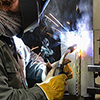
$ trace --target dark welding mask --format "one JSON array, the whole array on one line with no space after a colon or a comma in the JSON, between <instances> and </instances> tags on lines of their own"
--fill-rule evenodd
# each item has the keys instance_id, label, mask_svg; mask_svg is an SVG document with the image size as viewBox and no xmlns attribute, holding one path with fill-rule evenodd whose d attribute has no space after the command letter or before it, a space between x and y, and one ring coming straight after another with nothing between
<instances>
[{"instance_id":1,"label":"dark welding mask","mask_svg":"<svg viewBox=\"0 0 100 100\"><path fill-rule=\"evenodd\" d=\"M19 0L20 9L21 9L22 20L22 24L24 32L25 34L27 31L34 30L38 25L39 27L39 15L42 14L48 4L50 0Z\"/></svg>"}]
</instances>

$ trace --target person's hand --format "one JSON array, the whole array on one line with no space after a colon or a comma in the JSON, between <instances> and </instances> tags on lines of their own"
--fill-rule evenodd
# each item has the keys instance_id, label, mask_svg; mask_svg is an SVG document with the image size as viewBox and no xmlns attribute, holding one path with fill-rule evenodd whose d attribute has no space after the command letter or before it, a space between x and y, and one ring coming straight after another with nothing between
<instances>
[{"instance_id":1,"label":"person's hand","mask_svg":"<svg viewBox=\"0 0 100 100\"><path fill-rule=\"evenodd\" d=\"M26 67L26 77L29 87L30 87L37 83L40 83L45 80L46 76L46 69L47 69L45 65L43 63L39 61L30 61Z\"/></svg>"},{"instance_id":2,"label":"person's hand","mask_svg":"<svg viewBox=\"0 0 100 100\"><path fill-rule=\"evenodd\" d=\"M67 79L69 79L73 78L73 72L69 64L71 61L70 59L64 59L64 64L63 73L67 75ZM57 67L59 63L59 61L57 61L52 64L51 65L52 68L49 72L46 77L47 80L49 78L47 77L53 76ZM59 73L58 72L58 74L59 74Z\"/></svg>"},{"instance_id":3,"label":"person's hand","mask_svg":"<svg viewBox=\"0 0 100 100\"><path fill-rule=\"evenodd\" d=\"M64 95L65 89L66 84L67 86L67 82L65 81L67 78L68 77L64 74L61 74L54 77L51 77L44 81L44 82L36 84L44 91L44 92L48 99L49 100L62 100Z\"/></svg>"},{"instance_id":4,"label":"person's hand","mask_svg":"<svg viewBox=\"0 0 100 100\"><path fill-rule=\"evenodd\" d=\"M69 79L73 78L73 72L69 64L65 64L67 65L64 65L63 72L67 75L67 79Z\"/></svg>"}]
</instances>

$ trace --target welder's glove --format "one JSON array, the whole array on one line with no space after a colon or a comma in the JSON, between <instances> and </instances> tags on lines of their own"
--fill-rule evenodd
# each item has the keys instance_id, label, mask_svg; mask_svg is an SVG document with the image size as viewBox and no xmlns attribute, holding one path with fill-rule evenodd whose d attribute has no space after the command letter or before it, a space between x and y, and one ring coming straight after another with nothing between
<instances>
[{"instance_id":1,"label":"welder's glove","mask_svg":"<svg viewBox=\"0 0 100 100\"><path fill-rule=\"evenodd\" d=\"M71 68L69 64L65 64L67 65L64 65L63 71L67 76L68 78L66 79L71 79L73 77L73 73Z\"/></svg>"},{"instance_id":2,"label":"welder's glove","mask_svg":"<svg viewBox=\"0 0 100 100\"><path fill-rule=\"evenodd\" d=\"M63 72L64 73L67 75L67 79L71 79L73 77L73 73L71 68L69 64L67 64L71 62L71 60L70 59L66 59L65 57L64 61L64 65ZM54 62L52 65L51 63L52 68L47 75L46 79L48 79L48 77L53 76L56 69L58 65L59 61ZM60 74L59 72L58 74Z\"/></svg>"},{"instance_id":3,"label":"welder's glove","mask_svg":"<svg viewBox=\"0 0 100 100\"><path fill-rule=\"evenodd\" d=\"M35 83L40 83L45 80L46 76L46 67L42 62L38 61L30 61L28 65L26 67L26 77L29 87L33 86Z\"/></svg>"},{"instance_id":4,"label":"welder's glove","mask_svg":"<svg viewBox=\"0 0 100 100\"><path fill-rule=\"evenodd\" d=\"M48 78L48 79L41 83L37 83L37 84L44 92L48 99L49 100L62 100L64 95L65 89L66 84L67 86L67 82L64 80L68 78L67 77L65 74L59 74L61 75L56 75L58 76Z\"/></svg>"}]
</instances>

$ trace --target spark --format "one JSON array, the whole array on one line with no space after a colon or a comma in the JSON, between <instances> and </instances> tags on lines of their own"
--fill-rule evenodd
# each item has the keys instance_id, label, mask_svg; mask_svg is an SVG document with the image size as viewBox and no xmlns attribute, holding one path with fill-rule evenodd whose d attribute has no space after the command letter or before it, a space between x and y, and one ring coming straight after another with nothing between
<instances>
[{"instance_id":1,"label":"spark","mask_svg":"<svg viewBox=\"0 0 100 100\"><path fill-rule=\"evenodd\" d=\"M61 31L56 28L52 27L51 28L53 29L61 33L63 33Z\"/></svg>"},{"instance_id":2,"label":"spark","mask_svg":"<svg viewBox=\"0 0 100 100\"><path fill-rule=\"evenodd\" d=\"M45 30L46 26L42 29L42 32Z\"/></svg>"},{"instance_id":3,"label":"spark","mask_svg":"<svg viewBox=\"0 0 100 100\"><path fill-rule=\"evenodd\" d=\"M63 29L67 31L67 30L61 23L61 22L50 13L48 14L60 25Z\"/></svg>"},{"instance_id":4,"label":"spark","mask_svg":"<svg viewBox=\"0 0 100 100\"><path fill-rule=\"evenodd\" d=\"M67 21L66 23L69 25L70 25L70 22Z\"/></svg>"},{"instance_id":5,"label":"spark","mask_svg":"<svg viewBox=\"0 0 100 100\"><path fill-rule=\"evenodd\" d=\"M76 5L76 12L78 9L78 5Z\"/></svg>"},{"instance_id":6,"label":"spark","mask_svg":"<svg viewBox=\"0 0 100 100\"><path fill-rule=\"evenodd\" d=\"M47 33L50 37L54 37L53 36L51 33L47 32Z\"/></svg>"},{"instance_id":7,"label":"spark","mask_svg":"<svg viewBox=\"0 0 100 100\"><path fill-rule=\"evenodd\" d=\"M29 50L32 51L35 49L39 48L39 46L35 46L37 47L33 47L33 48Z\"/></svg>"},{"instance_id":8,"label":"spark","mask_svg":"<svg viewBox=\"0 0 100 100\"><path fill-rule=\"evenodd\" d=\"M61 21L58 21L50 12L49 14L54 20L55 18L56 23L57 21L58 23L62 28L64 26L59 22Z\"/></svg>"},{"instance_id":9,"label":"spark","mask_svg":"<svg viewBox=\"0 0 100 100\"><path fill-rule=\"evenodd\" d=\"M39 57L41 53L40 51L35 60L37 60Z\"/></svg>"},{"instance_id":10,"label":"spark","mask_svg":"<svg viewBox=\"0 0 100 100\"><path fill-rule=\"evenodd\" d=\"M54 24L58 27L58 24L57 24L50 18L46 15L44 16L47 18Z\"/></svg>"},{"instance_id":11,"label":"spark","mask_svg":"<svg viewBox=\"0 0 100 100\"><path fill-rule=\"evenodd\" d=\"M59 38L59 36L51 34L52 33L47 32L47 33L50 37L54 37L54 36L58 38Z\"/></svg>"}]
</instances>

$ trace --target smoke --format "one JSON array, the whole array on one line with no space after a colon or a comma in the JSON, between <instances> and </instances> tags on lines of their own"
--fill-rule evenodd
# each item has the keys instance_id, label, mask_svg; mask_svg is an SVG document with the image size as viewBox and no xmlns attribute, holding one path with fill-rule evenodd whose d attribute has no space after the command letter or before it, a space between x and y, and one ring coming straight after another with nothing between
<instances>
[{"instance_id":1,"label":"smoke","mask_svg":"<svg viewBox=\"0 0 100 100\"><path fill-rule=\"evenodd\" d=\"M86 52L90 50L88 50L89 45L92 53L93 48L92 45L93 45L92 43L93 39L92 26L92 5L93 7L92 2L92 0L62 0L64 1L58 0L51 0L49 5L47 7L42 16L42 24L46 25L47 27L46 32L48 31L53 35L52 38L54 38L56 40L59 38L66 47L67 47L74 44L78 44L79 48L86 51ZM47 18L45 18L45 14L46 15L49 17L59 25L59 26L56 25L51 21ZM57 22L57 21L54 20L49 14L50 13L58 20L61 24L60 26ZM52 28L53 27L55 28Z\"/></svg>"},{"instance_id":2,"label":"smoke","mask_svg":"<svg viewBox=\"0 0 100 100\"><path fill-rule=\"evenodd\" d=\"M92 29L92 14L93 16L92 9L92 0L80 0L79 6L79 10L81 14L81 18L79 19L77 19L77 24L76 22L77 28L79 31L90 30Z\"/></svg>"},{"instance_id":3,"label":"smoke","mask_svg":"<svg viewBox=\"0 0 100 100\"><path fill-rule=\"evenodd\" d=\"M67 31L65 36L65 34L62 34L61 38L62 42L63 40L66 46L67 47L71 45L76 44L78 45L78 50L82 49L81 50L86 52L87 54L88 55L93 56L93 38L92 23L92 0L87 0L89 1L85 0L80 0L79 5L78 3L78 8L80 15L79 17L76 16L75 26L71 32L70 29L68 33Z\"/></svg>"}]
</instances>

